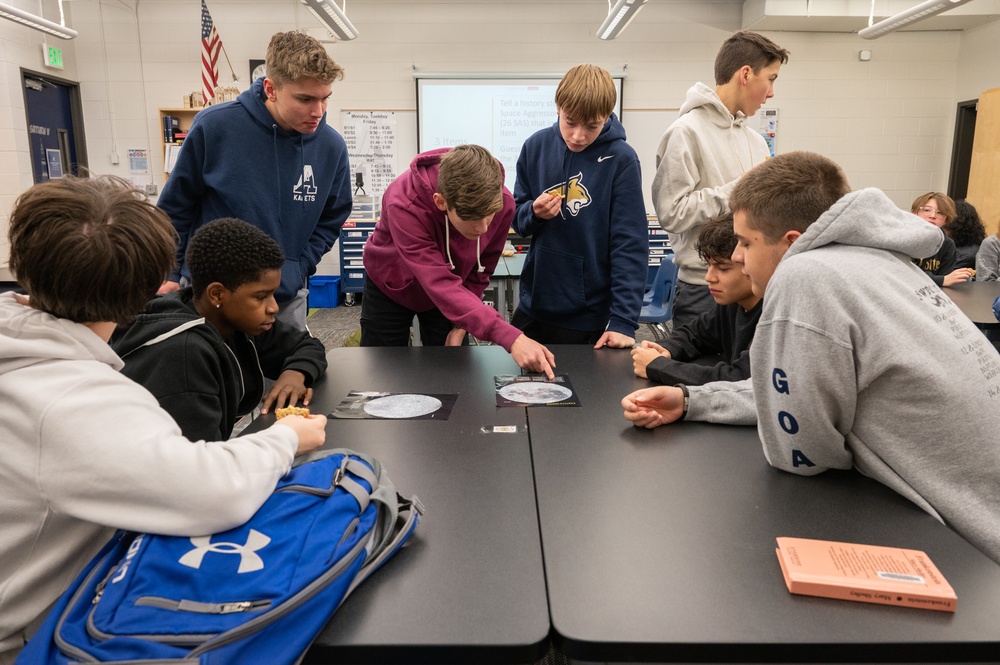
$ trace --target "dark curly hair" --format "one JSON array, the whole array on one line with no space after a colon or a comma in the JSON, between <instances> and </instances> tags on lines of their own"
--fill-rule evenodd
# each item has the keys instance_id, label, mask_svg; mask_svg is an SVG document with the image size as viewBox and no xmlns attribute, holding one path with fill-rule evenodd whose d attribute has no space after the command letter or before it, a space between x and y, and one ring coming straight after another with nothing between
<instances>
[{"instance_id":1,"label":"dark curly hair","mask_svg":"<svg viewBox=\"0 0 1000 665\"><path fill-rule=\"evenodd\" d=\"M986 230L975 207L966 200L961 200L956 203L956 217L943 227L945 232L955 242L956 246L980 245L986 236Z\"/></svg>"},{"instance_id":2,"label":"dark curly hair","mask_svg":"<svg viewBox=\"0 0 1000 665\"><path fill-rule=\"evenodd\" d=\"M243 284L259 280L266 271L280 269L284 262L283 252L277 243L268 235L245 221L235 218L220 218L206 224L195 232L189 244L186 255L186 262L190 272L192 286L195 297L200 297L211 283L218 282L231 291Z\"/></svg>"},{"instance_id":3,"label":"dark curly hair","mask_svg":"<svg viewBox=\"0 0 1000 665\"><path fill-rule=\"evenodd\" d=\"M729 261L737 244L737 240L734 231L734 222L732 213L724 216L712 219L705 223L699 233L696 244L696 250L703 261Z\"/></svg>"}]
</instances>

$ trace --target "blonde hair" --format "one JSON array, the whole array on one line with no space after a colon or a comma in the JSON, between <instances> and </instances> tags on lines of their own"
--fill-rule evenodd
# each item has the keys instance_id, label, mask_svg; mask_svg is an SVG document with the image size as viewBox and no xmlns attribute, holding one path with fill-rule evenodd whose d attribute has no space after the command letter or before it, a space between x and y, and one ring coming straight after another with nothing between
<instances>
[{"instance_id":1,"label":"blonde hair","mask_svg":"<svg viewBox=\"0 0 1000 665\"><path fill-rule=\"evenodd\" d=\"M325 84L343 79L344 69L334 61L320 42L308 35L294 31L273 34L266 52L266 75L277 87L306 78L315 79Z\"/></svg>"},{"instance_id":2,"label":"blonde hair","mask_svg":"<svg viewBox=\"0 0 1000 665\"><path fill-rule=\"evenodd\" d=\"M944 215L945 219L944 224L950 223L957 215L955 203L948 195L937 192L930 192L916 198L911 206L911 212L916 215L920 208L926 206L932 199L936 202L939 212Z\"/></svg>"},{"instance_id":3,"label":"blonde hair","mask_svg":"<svg viewBox=\"0 0 1000 665\"><path fill-rule=\"evenodd\" d=\"M595 65L579 64L570 69L562 78L556 90L555 102L560 112L576 121L585 122L609 117L613 111L617 100L617 95L613 79L608 71Z\"/></svg>"},{"instance_id":4,"label":"blonde hair","mask_svg":"<svg viewBox=\"0 0 1000 665\"><path fill-rule=\"evenodd\" d=\"M503 206L502 191L504 178L501 166L486 148L472 144L464 144L454 148L441 157L437 188L438 192L444 199L448 208L453 209L462 220L479 220L499 211Z\"/></svg>"}]
</instances>

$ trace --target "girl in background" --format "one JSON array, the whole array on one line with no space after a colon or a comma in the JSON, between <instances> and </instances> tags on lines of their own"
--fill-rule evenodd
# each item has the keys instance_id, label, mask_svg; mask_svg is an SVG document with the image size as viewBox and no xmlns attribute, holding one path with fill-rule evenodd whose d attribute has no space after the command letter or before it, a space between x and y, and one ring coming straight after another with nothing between
<instances>
[{"instance_id":1,"label":"girl in background","mask_svg":"<svg viewBox=\"0 0 1000 665\"><path fill-rule=\"evenodd\" d=\"M956 258L956 246L954 241L945 235L944 242L938 252L930 257L912 259L938 286L949 286L969 280L973 274L973 270L969 268L955 268ZM911 207L911 212L941 229L956 216L955 204L952 199L946 195L938 192L930 192L915 199Z\"/></svg>"}]
</instances>

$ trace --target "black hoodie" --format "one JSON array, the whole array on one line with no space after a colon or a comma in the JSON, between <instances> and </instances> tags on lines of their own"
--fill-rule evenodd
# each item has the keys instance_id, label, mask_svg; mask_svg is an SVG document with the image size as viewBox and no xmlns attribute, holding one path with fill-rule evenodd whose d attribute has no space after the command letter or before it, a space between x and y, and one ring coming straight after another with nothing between
<instances>
[{"instance_id":1,"label":"black hoodie","mask_svg":"<svg viewBox=\"0 0 1000 665\"><path fill-rule=\"evenodd\" d=\"M153 299L131 325L118 328L111 340L112 347L125 363L122 373L148 389L174 418L187 438L194 440L223 440L229 438L237 418L253 410L264 396L264 377L275 379L285 370L292 369L304 373L307 387L326 371L327 364L323 344L305 332L276 320L272 328L253 338L236 331L227 344L215 328L196 312L190 287Z\"/></svg>"}]
</instances>

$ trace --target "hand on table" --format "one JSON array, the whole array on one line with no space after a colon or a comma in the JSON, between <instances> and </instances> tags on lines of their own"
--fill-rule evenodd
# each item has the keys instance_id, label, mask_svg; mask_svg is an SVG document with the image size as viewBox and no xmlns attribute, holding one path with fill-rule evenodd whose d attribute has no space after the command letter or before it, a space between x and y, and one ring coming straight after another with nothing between
<instances>
[{"instance_id":1,"label":"hand on table","mask_svg":"<svg viewBox=\"0 0 1000 665\"><path fill-rule=\"evenodd\" d=\"M448 334L445 341L445 346L461 346L466 337L467 331L460 328L453 328Z\"/></svg>"},{"instance_id":2,"label":"hand on table","mask_svg":"<svg viewBox=\"0 0 1000 665\"><path fill-rule=\"evenodd\" d=\"M305 375L301 372L292 369L283 371L264 397L262 403L261 414L268 413L272 404L276 409L286 406L296 406L300 399L304 407L310 403L314 389L305 387Z\"/></svg>"},{"instance_id":3,"label":"hand on table","mask_svg":"<svg viewBox=\"0 0 1000 665\"><path fill-rule=\"evenodd\" d=\"M663 347L653 342L643 341L640 345L632 349L631 353L633 361L633 368L636 375L642 378L648 378L646 368L649 363L656 358L661 356L670 359L670 352Z\"/></svg>"},{"instance_id":4,"label":"hand on table","mask_svg":"<svg viewBox=\"0 0 1000 665\"><path fill-rule=\"evenodd\" d=\"M682 416L684 404L684 394L682 389L674 386L657 386L636 391L624 397L621 403L624 410L624 417L638 427L653 428L676 421Z\"/></svg>"},{"instance_id":5,"label":"hand on table","mask_svg":"<svg viewBox=\"0 0 1000 665\"><path fill-rule=\"evenodd\" d=\"M959 268L944 276L943 285L946 287L965 282L970 280L973 276L975 272L973 269L967 268Z\"/></svg>"},{"instance_id":6,"label":"hand on table","mask_svg":"<svg viewBox=\"0 0 1000 665\"><path fill-rule=\"evenodd\" d=\"M522 334L515 339L510 352L512 357L519 367L534 372L543 372L550 380L554 378L555 357L546 347Z\"/></svg>"},{"instance_id":7,"label":"hand on table","mask_svg":"<svg viewBox=\"0 0 1000 665\"><path fill-rule=\"evenodd\" d=\"M596 349L605 346L612 348L628 348L633 346L635 342L634 338L620 333L610 331L606 331L597 342L594 347Z\"/></svg>"}]
</instances>

